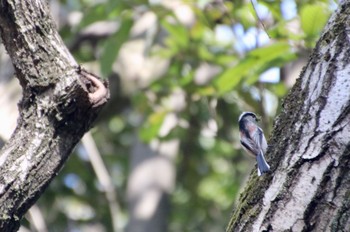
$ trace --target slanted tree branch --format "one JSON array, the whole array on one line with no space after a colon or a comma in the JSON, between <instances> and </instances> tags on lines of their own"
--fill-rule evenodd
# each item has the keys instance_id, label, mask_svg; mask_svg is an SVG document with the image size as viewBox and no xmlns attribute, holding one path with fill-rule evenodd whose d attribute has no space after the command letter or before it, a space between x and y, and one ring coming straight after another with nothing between
<instances>
[{"instance_id":1,"label":"slanted tree branch","mask_svg":"<svg viewBox=\"0 0 350 232\"><path fill-rule=\"evenodd\" d=\"M109 97L109 91L106 84L97 77L81 69L62 41L50 16L46 1L12 0L0 0L0 33L2 41L13 63L18 78L23 90L23 97L18 105L19 115L17 127L11 138L0 152L0 231L16 231L19 227L19 221L32 204L36 201L59 171L77 143L84 134L92 125L102 107Z\"/></svg>"}]
</instances>

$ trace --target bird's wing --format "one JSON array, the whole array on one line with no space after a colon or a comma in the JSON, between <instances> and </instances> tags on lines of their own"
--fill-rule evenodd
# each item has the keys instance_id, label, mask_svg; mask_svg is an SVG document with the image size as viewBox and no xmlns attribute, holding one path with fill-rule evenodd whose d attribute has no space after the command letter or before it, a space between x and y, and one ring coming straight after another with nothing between
<instances>
[{"instance_id":1,"label":"bird's wing","mask_svg":"<svg viewBox=\"0 0 350 232\"><path fill-rule=\"evenodd\" d=\"M268 145L265 137L262 130L259 128L259 129L261 132L261 146L263 153L267 153L266 152Z\"/></svg>"},{"instance_id":2,"label":"bird's wing","mask_svg":"<svg viewBox=\"0 0 350 232\"><path fill-rule=\"evenodd\" d=\"M260 148L254 139L250 137L241 137L241 141L240 141L243 147L251 153L252 155L257 156L260 152Z\"/></svg>"},{"instance_id":3,"label":"bird's wing","mask_svg":"<svg viewBox=\"0 0 350 232\"><path fill-rule=\"evenodd\" d=\"M267 143L264 135L262 129L258 127L258 130L253 134L252 138L257 145L263 152L264 154L266 151L267 147Z\"/></svg>"},{"instance_id":4,"label":"bird's wing","mask_svg":"<svg viewBox=\"0 0 350 232\"><path fill-rule=\"evenodd\" d=\"M242 140L240 141L242 146L244 147L246 151L255 157L257 155L255 151L253 149L251 145L250 143L249 145L249 141L246 140Z\"/></svg>"}]
</instances>

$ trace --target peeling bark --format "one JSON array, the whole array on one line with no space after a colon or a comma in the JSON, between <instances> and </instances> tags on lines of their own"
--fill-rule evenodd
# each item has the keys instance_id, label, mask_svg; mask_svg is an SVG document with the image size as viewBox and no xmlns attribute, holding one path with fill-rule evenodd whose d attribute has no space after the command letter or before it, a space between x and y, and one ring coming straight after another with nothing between
<instances>
[{"instance_id":1,"label":"peeling bark","mask_svg":"<svg viewBox=\"0 0 350 232\"><path fill-rule=\"evenodd\" d=\"M330 19L310 59L290 93L286 98L283 105L284 110L276 120L272 136L269 142L270 146L267 152L267 160L271 165L273 172L261 178L252 175L244 191L239 198L238 206L234 211L226 231L349 231L350 225L350 168L350 68L350 0L343 1L343 3Z\"/></svg>"},{"instance_id":2,"label":"peeling bark","mask_svg":"<svg viewBox=\"0 0 350 232\"><path fill-rule=\"evenodd\" d=\"M81 69L77 64L62 41L49 14L46 1L12 0L0 0L0 34L7 51L11 58L18 78L23 89L23 96L18 106L20 114L16 129L8 143L3 148L0 153L0 231L14 231L18 230L22 216L39 197L52 180L56 176L76 144L90 127L110 95L106 84L97 77Z\"/></svg>"}]
</instances>

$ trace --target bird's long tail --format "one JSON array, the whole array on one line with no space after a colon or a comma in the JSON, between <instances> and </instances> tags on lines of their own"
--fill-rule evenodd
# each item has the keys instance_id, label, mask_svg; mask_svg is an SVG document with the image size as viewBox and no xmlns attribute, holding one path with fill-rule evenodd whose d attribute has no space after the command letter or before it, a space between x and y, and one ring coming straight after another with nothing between
<instances>
[{"instance_id":1,"label":"bird's long tail","mask_svg":"<svg viewBox=\"0 0 350 232\"><path fill-rule=\"evenodd\" d=\"M257 155L256 159L257 159L258 172L258 176L260 176L264 173L269 171L270 170L270 166L267 163L264 157L264 155L262 151L259 151L261 152Z\"/></svg>"}]
</instances>

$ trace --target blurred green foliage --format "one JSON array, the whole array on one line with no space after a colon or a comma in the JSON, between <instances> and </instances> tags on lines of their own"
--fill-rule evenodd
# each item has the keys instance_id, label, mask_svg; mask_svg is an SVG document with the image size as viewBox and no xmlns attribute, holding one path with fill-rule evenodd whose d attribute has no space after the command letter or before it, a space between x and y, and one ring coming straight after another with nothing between
<instances>
[{"instance_id":1,"label":"blurred green foliage","mask_svg":"<svg viewBox=\"0 0 350 232\"><path fill-rule=\"evenodd\" d=\"M223 231L228 221L240 189L255 163L240 150L238 138L237 119L242 110L251 110L264 117L263 124L268 139L272 122L281 99L289 90L278 73L271 77L271 81L260 81L260 75L272 68L282 69L285 65L298 59L301 52L312 48L336 3L332 1L254 1L254 8L249 1L215 1L203 0L182 2L192 10L195 19L192 23L184 24L174 11L159 1L134 0L130 1L112 0L98 1L78 0L74 1L61 1L61 6L69 15L76 11L83 16L77 25L64 24L61 33L68 46L74 42L86 27L104 19L118 23L117 30L95 39L94 43L80 43L78 48L72 49L73 55L81 62L96 63L105 79L115 71L114 64L122 47L128 42L137 39L130 34L142 15L151 12L156 18L156 26L153 37L142 36L147 41L144 57L159 57L170 62L160 76L140 85L132 83L132 91L125 91L122 83L129 80L111 79L111 102L92 131L96 142L114 182L122 212L120 225L124 227L128 217L126 201L126 185L129 172L130 151L137 135L145 144L155 139L164 140L175 138L180 140L180 149L176 162L177 171L175 191L171 194L171 217L169 221L169 231ZM105 196L101 190L91 166L82 148L78 147L62 171L39 201L50 231L79 231L79 226L100 224L108 231L113 230ZM162 136L160 130L168 113L174 113L180 121ZM173 94L181 91L184 97L184 105L178 109L170 104ZM207 72L214 67L215 73L203 81L199 70L204 65L210 67ZM77 211L74 216L69 207ZM220 28L223 34L219 35Z\"/></svg>"}]
</instances>

